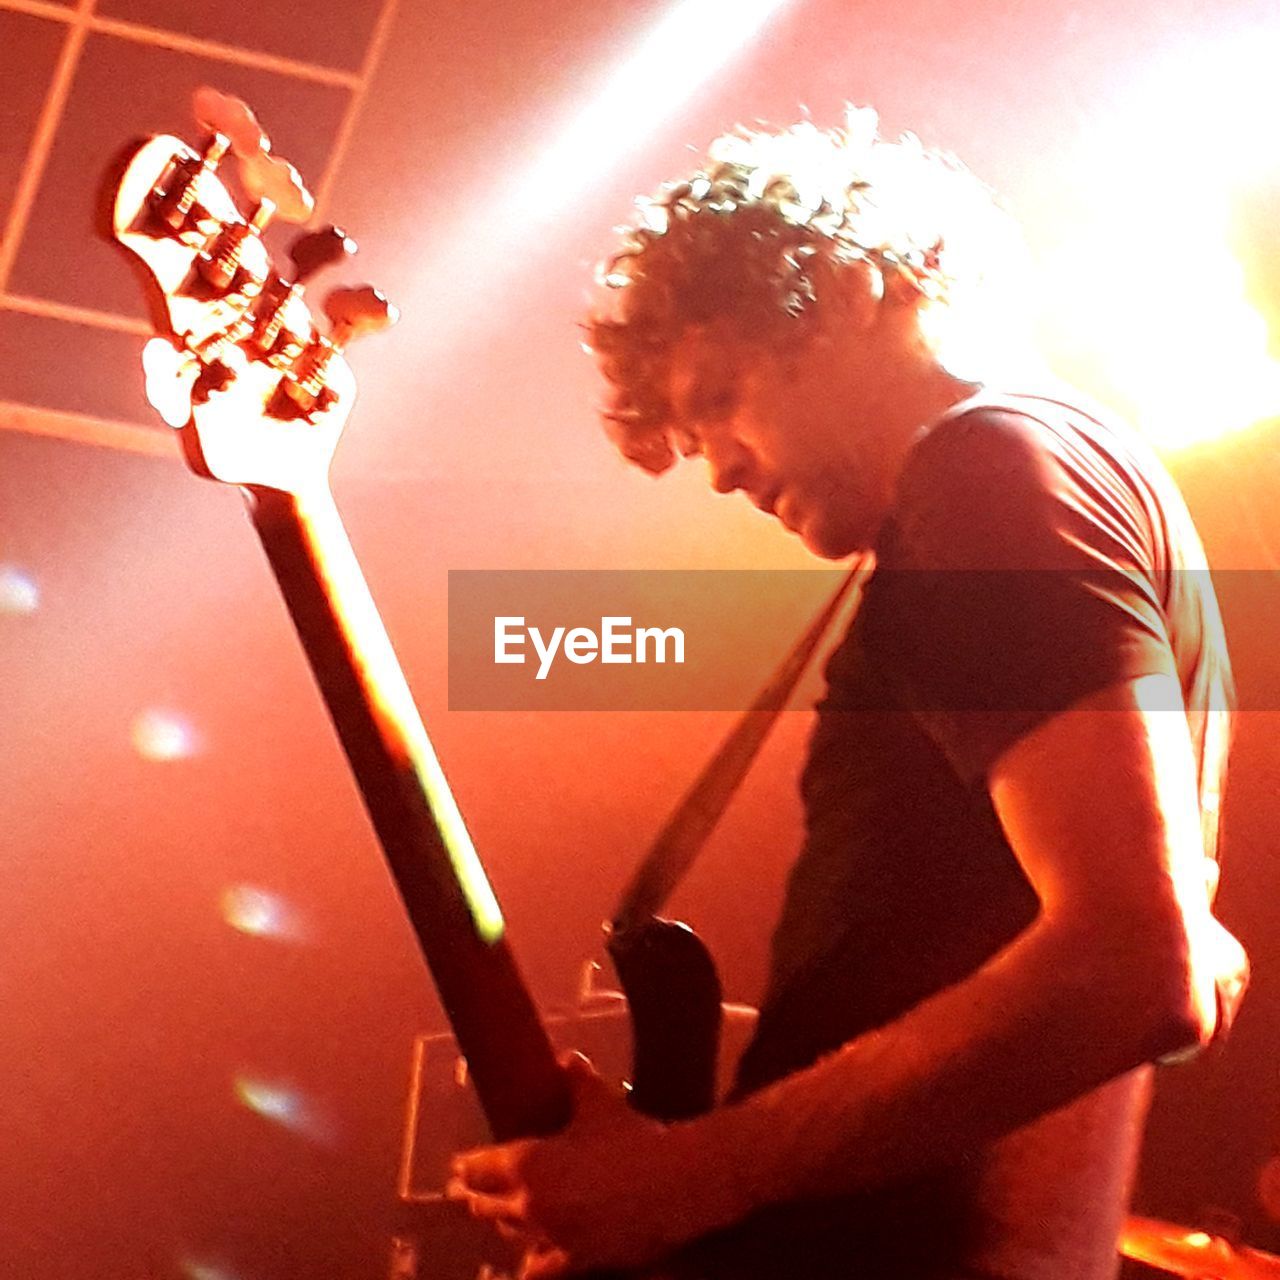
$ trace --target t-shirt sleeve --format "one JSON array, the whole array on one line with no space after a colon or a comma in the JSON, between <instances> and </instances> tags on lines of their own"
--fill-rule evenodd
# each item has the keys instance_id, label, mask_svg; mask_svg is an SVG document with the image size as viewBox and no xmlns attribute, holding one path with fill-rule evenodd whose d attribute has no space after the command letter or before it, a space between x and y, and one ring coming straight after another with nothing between
<instances>
[{"instance_id":1,"label":"t-shirt sleeve","mask_svg":"<svg viewBox=\"0 0 1280 1280\"><path fill-rule=\"evenodd\" d=\"M1177 675L1160 597L1151 518L1116 462L1092 445L1017 412L983 407L943 422L915 447L904 466L896 504L867 601L866 650L966 784L978 784L1004 749L1047 718L1111 684L1153 673Z\"/></svg>"}]
</instances>

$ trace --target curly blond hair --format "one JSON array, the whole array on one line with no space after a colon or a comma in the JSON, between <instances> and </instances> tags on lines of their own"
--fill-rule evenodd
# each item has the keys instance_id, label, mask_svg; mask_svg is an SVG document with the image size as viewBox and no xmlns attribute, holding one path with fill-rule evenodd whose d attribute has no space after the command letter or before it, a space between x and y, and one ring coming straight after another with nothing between
<instances>
[{"instance_id":1,"label":"curly blond hair","mask_svg":"<svg viewBox=\"0 0 1280 1280\"><path fill-rule=\"evenodd\" d=\"M923 310L947 303L980 275L998 213L990 192L951 156L926 149L910 134L891 144L880 139L875 111L850 108L844 128L823 130L807 121L781 131L740 128L714 141L703 164L693 175L638 201L639 217L623 234L621 246L598 272L606 294L588 319L586 346L596 354L613 396L603 415L609 433L625 456L655 474L673 463L679 439L667 393L671 354L688 330L718 330L782 353L805 342L813 315L844 267L868 261L885 274L895 273L919 292Z\"/></svg>"}]
</instances>

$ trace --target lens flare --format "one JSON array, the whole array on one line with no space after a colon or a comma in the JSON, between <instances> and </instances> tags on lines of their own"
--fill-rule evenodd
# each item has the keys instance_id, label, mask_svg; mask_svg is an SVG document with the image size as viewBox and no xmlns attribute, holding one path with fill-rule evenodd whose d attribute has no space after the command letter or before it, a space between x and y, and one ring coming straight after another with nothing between
<instances>
[{"instance_id":1,"label":"lens flare","mask_svg":"<svg viewBox=\"0 0 1280 1280\"><path fill-rule=\"evenodd\" d=\"M34 579L14 565L0 565L0 614L26 615L34 613L39 605L39 591Z\"/></svg>"},{"instance_id":2,"label":"lens flare","mask_svg":"<svg viewBox=\"0 0 1280 1280\"><path fill-rule=\"evenodd\" d=\"M233 1086L236 1097L250 1111L298 1135L319 1143L328 1143L334 1138L334 1126L320 1111L316 1103L292 1085L242 1072L235 1077Z\"/></svg>"},{"instance_id":3,"label":"lens flare","mask_svg":"<svg viewBox=\"0 0 1280 1280\"><path fill-rule=\"evenodd\" d=\"M179 713L164 709L150 708L139 713L132 724L130 737L134 748L142 758L157 762L169 762L192 757L201 749L200 737L189 719Z\"/></svg>"},{"instance_id":4,"label":"lens flare","mask_svg":"<svg viewBox=\"0 0 1280 1280\"><path fill-rule=\"evenodd\" d=\"M238 884L227 886L221 897L222 916L230 926L247 935L300 943L307 940L309 933L297 909L283 897L268 890L250 884Z\"/></svg>"},{"instance_id":5,"label":"lens flare","mask_svg":"<svg viewBox=\"0 0 1280 1280\"><path fill-rule=\"evenodd\" d=\"M179 1266L184 1276L189 1280L239 1280L238 1276L232 1271L221 1266L202 1261L185 1258L179 1261Z\"/></svg>"}]
</instances>

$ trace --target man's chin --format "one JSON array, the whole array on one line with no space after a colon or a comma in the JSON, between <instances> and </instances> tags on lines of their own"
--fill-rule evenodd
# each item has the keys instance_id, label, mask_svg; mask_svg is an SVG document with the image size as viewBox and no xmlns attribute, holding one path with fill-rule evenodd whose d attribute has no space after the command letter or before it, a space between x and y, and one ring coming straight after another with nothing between
<instances>
[{"instance_id":1,"label":"man's chin","mask_svg":"<svg viewBox=\"0 0 1280 1280\"><path fill-rule=\"evenodd\" d=\"M848 528L841 529L824 526L821 522L811 521L794 531L809 551L820 558L831 560L842 560L869 550L872 542L872 535Z\"/></svg>"}]
</instances>

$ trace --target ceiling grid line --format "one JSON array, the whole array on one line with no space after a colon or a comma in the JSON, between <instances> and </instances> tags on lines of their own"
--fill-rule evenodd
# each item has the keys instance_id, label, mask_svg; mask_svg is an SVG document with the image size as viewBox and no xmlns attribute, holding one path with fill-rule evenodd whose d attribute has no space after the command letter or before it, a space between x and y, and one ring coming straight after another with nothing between
<instances>
[{"instance_id":1,"label":"ceiling grid line","mask_svg":"<svg viewBox=\"0 0 1280 1280\"><path fill-rule=\"evenodd\" d=\"M0 10L7 10L23 14L69 24L75 20L75 12L62 4L51 3L50 0L0 0Z\"/></svg>"},{"instance_id":2,"label":"ceiling grid line","mask_svg":"<svg viewBox=\"0 0 1280 1280\"><path fill-rule=\"evenodd\" d=\"M101 34L139 44L167 49L294 77L299 79L351 89L360 84L360 73L184 34L166 29L92 14L82 23L76 11L42 0L0 0L0 11L11 11L75 26L84 25L90 34Z\"/></svg>"},{"instance_id":3,"label":"ceiling grid line","mask_svg":"<svg viewBox=\"0 0 1280 1280\"><path fill-rule=\"evenodd\" d=\"M5 292L34 203L66 105L88 32L88 24L97 0L79 0L71 21L16 188L13 202L0 245L0 293Z\"/></svg>"},{"instance_id":4,"label":"ceiling grid line","mask_svg":"<svg viewBox=\"0 0 1280 1280\"><path fill-rule=\"evenodd\" d=\"M41 318L58 320L87 327L150 337L153 332L152 326L144 320L115 313L61 303L46 299L11 293L0 293L0 310L16 312Z\"/></svg>"},{"instance_id":5,"label":"ceiling grid line","mask_svg":"<svg viewBox=\"0 0 1280 1280\"><path fill-rule=\"evenodd\" d=\"M175 459L179 456L175 433L117 419L111 419L87 413L33 406L0 400L0 433L7 430L29 435L46 437L141 455Z\"/></svg>"},{"instance_id":6,"label":"ceiling grid line","mask_svg":"<svg viewBox=\"0 0 1280 1280\"><path fill-rule=\"evenodd\" d=\"M358 73L347 71L233 45L119 20L98 18L91 23L93 32L136 43L199 56L333 86L351 89L358 83Z\"/></svg>"},{"instance_id":7,"label":"ceiling grid line","mask_svg":"<svg viewBox=\"0 0 1280 1280\"><path fill-rule=\"evenodd\" d=\"M382 8L366 49L356 84L354 85L331 149L329 158L316 190L315 222L322 221L329 204L338 173L348 151L365 98L390 36L398 0L383 0Z\"/></svg>"}]
</instances>

